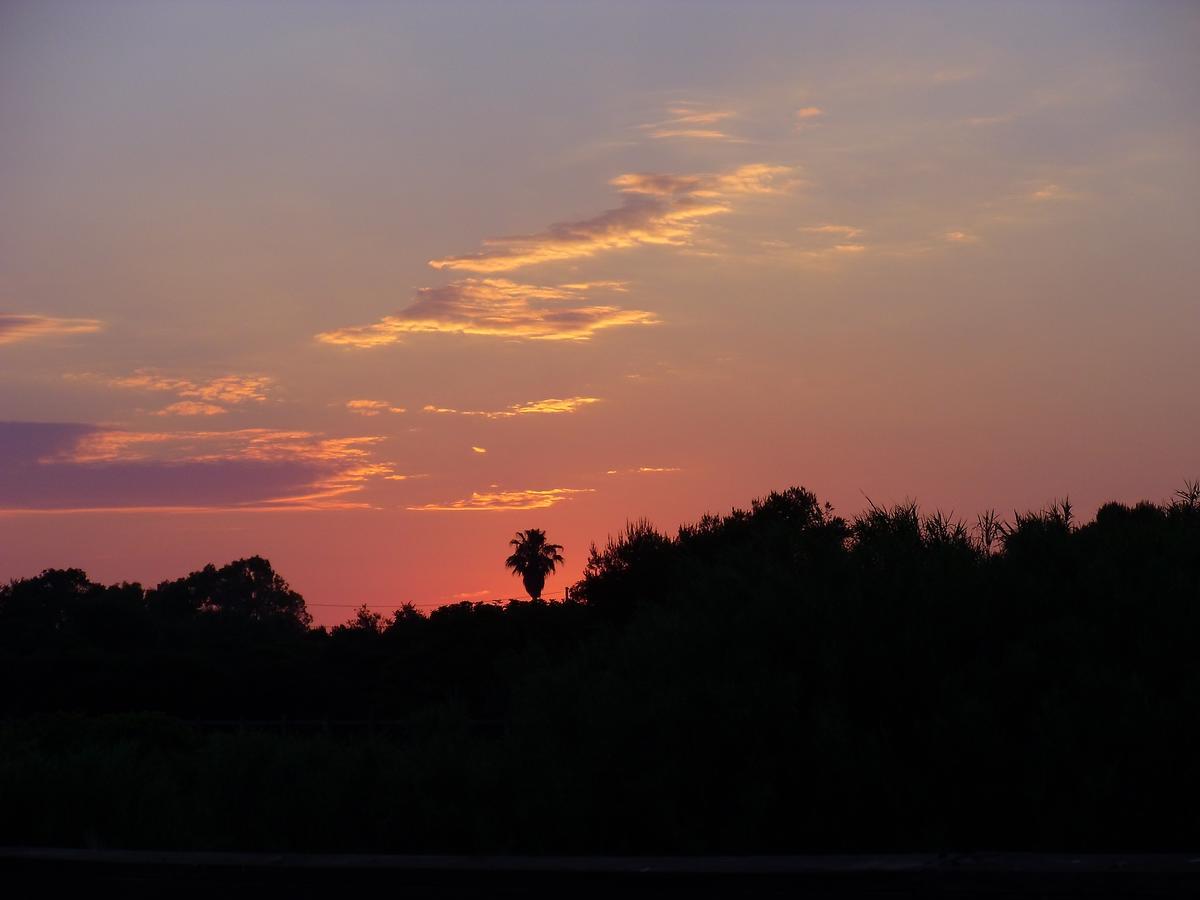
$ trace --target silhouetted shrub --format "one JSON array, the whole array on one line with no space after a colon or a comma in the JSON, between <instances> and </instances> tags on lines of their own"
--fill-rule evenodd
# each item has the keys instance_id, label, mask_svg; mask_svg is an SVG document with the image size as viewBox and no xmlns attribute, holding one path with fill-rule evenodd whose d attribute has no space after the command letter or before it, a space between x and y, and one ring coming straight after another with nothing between
<instances>
[{"instance_id":1,"label":"silhouetted shrub","mask_svg":"<svg viewBox=\"0 0 1200 900\"><path fill-rule=\"evenodd\" d=\"M0 679L11 688L0 696L0 842L80 845L335 850L585 852L775 852L884 849L1182 849L1200 841L1200 665L1200 488L1190 484L1169 503L1107 504L1083 524L1066 501L1004 521L985 513L973 527L910 503L868 509L847 522L800 487L772 494L728 515L709 515L669 536L642 519L595 548L569 602L454 603L426 615L407 604L386 617L363 607L343 627L310 629L302 599L260 558L209 567L153 589L93 584L80 570L53 570L0 587Z\"/></svg>"}]
</instances>

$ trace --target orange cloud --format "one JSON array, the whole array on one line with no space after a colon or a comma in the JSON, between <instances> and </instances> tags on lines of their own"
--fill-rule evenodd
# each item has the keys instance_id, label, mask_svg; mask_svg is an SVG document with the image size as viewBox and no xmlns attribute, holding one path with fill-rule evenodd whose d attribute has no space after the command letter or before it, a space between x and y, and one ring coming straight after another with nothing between
<instances>
[{"instance_id":1,"label":"orange cloud","mask_svg":"<svg viewBox=\"0 0 1200 900\"><path fill-rule=\"evenodd\" d=\"M702 110L687 103L668 108L666 120L638 126L643 130L648 131L650 137L655 139L674 138L689 138L707 140L739 141L740 139L718 129L710 127L706 128L697 126L712 126L727 119L733 118L736 114L729 110Z\"/></svg>"},{"instance_id":2,"label":"orange cloud","mask_svg":"<svg viewBox=\"0 0 1200 900\"><path fill-rule=\"evenodd\" d=\"M853 240L865 233L865 229L854 225L829 223L809 226L803 226L798 230L817 237L798 246L786 241L769 241L761 243L765 251L762 258L799 265L812 270L833 270L850 258L866 253L869 249L867 245Z\"/></svg>"},{"instance_id":3,"label":"orange cloud","mask_svg":"<svg viewBox=\"0 0 1200 900\"><path fill-rule=\"evenodd\" d=\"M360 436L340 438L325 438L317 433L259 428L246 428L224 431L151 432L99 429L82 437L70 450L60 455L59 460L80 463L123 461L161 460L183 462L247 459L268 461L291 459L330 461L362 460L367 454L366 447L384 441L383 436Z\"/></svg>"},{"instance_id":4,"label":"orange cloud","mask_svg":"<svg viewBox=\"0 0 1200 900\"><path fill-rule=\"evenodd\" d=\"M481 417L491 419L509 418L524 415L573 413L584 406L600 402L600 398L584 397L561 398L563 399L551 398L520 404L514 404L502 410L491 411L463 410L426 405L422 410L431 413Z\"/></svg>"},{"instance_id":5,"label":"orange cloud","mask_svg":"<svg viewBox=\"0 0 1200 900\"><path fill-rule=\"evenodd\" d=\"M227 510L231 511L345 509L368 508L369 504L349 496L362 491L370 480L396 476L392 464L371 458L382 436L327 437L318 433L257 428L226 431L131 431L80 425L44 425L36 423L0 423L1 428L26 436L23 441L0 446L0 461L14 470L0 480L0 507L8 511L133 508L172 511Z\"/></svg>"},{"instance_id":6,"label":"orange cloud","mask_svg":"<svg viewBox=\"0 0 1200 900\"><path fill-rule=\"evenodd\" d=\"M796 111L795 115L798 120L805 121L820 117L824 115L824 110L815 106L807 106Z\"/></svg>"},{"instance_id":7,"label":"orange cloud","mask_svg":"<svg viewBox=\"0 0 1200 900\"><path fill-rule=\"evenodd\" d=\"M1066 192L1058 184L1047 184L1031 192L1030 196L1036 200L1052 200L1061 199L1067 196Z\"/></svg>"},{"instance_id":8,"label":"orange cloud","mask_svg":"<svg viewBox=\"0 0 1200 900\"><path fill-rule=\"evenodd\" d=\"M226 407L253 402L266 402L273 380L268 376L231 374L204 381L196 381L186 378L165 375L154 369L137 369L129 376L107 377L88 374L66 376L70 378L99 380L108 385L128 389L158 391L173 393L182 400L157 411L154 415L207 416L220 414L227 411Z\"/></svg>"},{"instance_id":9,"label":"orange cloud","mask_svg":"<svg viewBox=\"0 0 1200 900\"><path fill-rule=\"evenodd\" d=\"M728 110L698 110L691 104L683 104L668 108L668 112L671 117L668 121L675 124L712 124L733 117L737 114Z\"/></svg>"},{"instance_id":10,"label":"orange cloud","mask_svg":"<svg viewBox=\"0 0 1200 900\"><path fill-rule=\"evenodd\" d=\"M393 344L409 334L426 333L448 333L542 340L587 340L600 330L621 326L657 324L659 320L651 313L608 305L587 305L585 295L593 288L611 288L609 283L544 286L521 284L504 279L483 279L467 278L441 287L420 289L414 302L407 308L370 325L349 327L319 334L315 338L322 343L363 348Z\"/></svg>"},{"instance_id":11,"label":"orange cloud","mask_svg":"<svg viewBox=\"0 0 1200 900\"><path fill-rule=\"evenodd\" d=\"M504 272L532 265L586 258L608 251L649 245L688 246L700 221L728 211L737 195L778 193L796 184L783 177L792 171L790 167L757 163L745 165L726 173L680 176L666 174L634 173L619 175L610 182L625 195L623 205L587 219L554 224L543 233L485 240L484 249L474 254L430 260L433 268L488 273Z\"/></svg>"},{"instance_id":12,"label":"orange cloud","mask_svg":"<svg viewBox=\"0 0 1200 900\"><path fill-rule=\"evenodd\" d=\"M0 313L0 345L46 337L50 337L98 332L105 326L100 320L83 318L63 318L5 313Z\"/></svg>"},{"instance_id":13,"label":"orange cloud","mask_svg":"<svg viewBox=\"0 0 1200 900\"><path fill-rule=\"evenodd\" d=\"M772 252L768 254L768 258L781 260L815 270L830 270L850 259L866 253L868 249L867 245L859 243L836 243L817 248L796 248L788 247L777 250L770 248Z\"/></svg>"},{"instance_id":14,"label":"orange cloud","mask_svg":"<svg viewBox=\"0 0 1200 900\"><path fill-rule=\"evenodd\" d=\"M471 449L474 453L479 454L485 454L488 452L487 449L479 446L472 446Z\"/></svg>"},{"instance_id":15,"label":"orange cloud","mask_svg":"<svg viewBox=\"0 0 1200 900\"><path fill-rule=\"evenodd\" d=\"M562 289L573 291L580 291L597 290L601 289L624 293L628 291L628 282L624 281L610 280L594 280L596 281L569 283L558 286Z\"/></svg>"},{"instance_id":16,"label":"orange cloud","mask_svg":"<svg viewBox=\"0 0 1200 900\"><path fill-rule=\"evenodd\" d=\"M379 415L384 412L388 412L400 415L406 411L404 407L396 407L385 401L363 399L346 401L346 408L352 412L364 416L370 417Z\"/></svg>"},{"instance_id":17,"label":"orange cloud","mask_svg":"<svg viewBox=\"0 0 1200 900\"><path fill-rule=\"evenodd\" d=\"M650 136L655 139L674 138L683 138L729 140L733 139L727 134L718 130L704 129L661 129L650 132Z\"/></svg>"},{"instance_id":18,"label":"orange cloud","mask_svg":"<svg viewBox=\"0 0 1200 900\"><path fill-rule=\"evenodd\" d=\"M175 402L153 414L159 416L168 416L172 415L185 416L207 416L223 414L227 411L219 405L190 400Z\"/></svg>"},{"instance_id":19,"label":"orange cloud","mask_svg":"<svg viewBox=\"0 0 1200 900\"><path fill-rule=\"evenodd\" d=\"M614 469L610 469L605 472L606 475L635 474L656 474L675 473L683 470L679 467L641 466L624 470Z\"/></svg>"},{"instance_id":20,"label":"orange cloud","mask_svg":"<svg viewBox=\"0 0 1200 900\"><path fill-rule=\"evenodd\" d=\"M840 235L848 238L852 238L860 236L864 230L855 226L835 224L825 224L817 226L811 226L805 227L801 230L811 233Z\"/></svg>"},{"instance_id":21,"label":"orange cloud","mask_svg":"<svg viewBox=\"0 0 1200 900\"><path fill-rule=\"evenodd\" d=\"M441 503L435 503L407 507L413 511L515 511L547 508L570 499L575 494L594 492L591 489L552 488L554 489L511 491L473 492L469 498Z\"/></svg>"}]
</instances>

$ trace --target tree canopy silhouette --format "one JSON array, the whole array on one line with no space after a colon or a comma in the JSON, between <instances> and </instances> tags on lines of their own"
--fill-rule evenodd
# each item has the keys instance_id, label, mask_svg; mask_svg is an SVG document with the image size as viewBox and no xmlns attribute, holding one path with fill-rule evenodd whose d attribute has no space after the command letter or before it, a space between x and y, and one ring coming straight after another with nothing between
<instances>
[{"instance_id":1,"label":"tree canopy silhouette","mask_svg":"<svg viewBox=\"0 0 1200 900\"><path fill-rule=\"evenodd\" d=\"M544 531L536 528L517 532L510 544L514 549L513 553L505 560L505 566L521 577L526 591L533 600L539 600L545 583L546 576L554 572L557 565L564 562L561 552L561 545L548 543Z\"/></svg>"},{"instance_id":2,"label":"tree canopy silhouette","mask_svg":"<svg viewBox=\"0 0 1200 900\"><path fill-rule=\"evenodd\" d=\"M220 568L210 564L184 578L162 583L148 595L148 602L173 612L184 614L197 612L218 614L229 618L306 628L311 622L303 597L292 589L264 557L254 556L232 562Z\"/></svg>"},{"instance_id":3,"label":"tree canopy silhouette","mask_svg":"<svg viewBox=\"0 0 1200 900\"><path fill-rule=\"evenodd\" d=\"M1106 503L1086 522L1065 501L1005 518L987 511L972 525L905 501L842 517L803 488L791 488L667 532L639 519L594 549L567 602L461 602L426 613L406 603L385 617L346 592L350 621L333 629L306 627L302 599L258 557L209 567L146 591L136 584L98 585L79 569L54 569L0 586L0 684L0 774L0 845L72 845L84 840L129 847L559 853L757 853L881 849L1168 850L1200 845L1200 715L1200 484L1191 483L1167 502ZM535 598L563 557L541 530L518 532L509 562Z\"/></svg>"}]
</instances>

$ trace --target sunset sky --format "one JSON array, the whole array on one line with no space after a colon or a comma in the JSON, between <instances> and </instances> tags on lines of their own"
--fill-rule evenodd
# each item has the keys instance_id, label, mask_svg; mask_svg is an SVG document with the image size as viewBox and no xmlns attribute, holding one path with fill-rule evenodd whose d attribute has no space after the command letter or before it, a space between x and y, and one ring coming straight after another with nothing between
<instances>
[{"instance_id":1,"label":"sunset sky","mask_svg":"<svg viewBox=\"0 0 1200 900\"><path fill-rule=\"evenodd\" d=\"M75 565L99 580L158 580L261 553L307 598L318 623L340 622L362 601L380 610L522 594L502 565L515 530L539 526L565 548L566 568L546 584L551 596L579 577L590 544L643 515L665 529L789 485L804 484L843 513L907 498L968 517L987 507L1036 507L1067 494L1085 516L1105 500L1164 499L1200 470L1200 5L1188 2L970 3L741 3L3 2L0 16L0 580Z\"/></svg>"}]
</instances>

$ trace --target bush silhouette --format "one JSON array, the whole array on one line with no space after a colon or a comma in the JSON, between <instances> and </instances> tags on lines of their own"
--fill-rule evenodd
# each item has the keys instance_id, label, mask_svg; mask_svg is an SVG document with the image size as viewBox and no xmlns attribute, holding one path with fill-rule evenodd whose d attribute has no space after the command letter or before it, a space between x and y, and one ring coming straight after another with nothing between
<instances>
[{"instance_id":1,"label":"bush silhouette","mask_svg":"<svg viewBox=\"0 0 1200 900\"><path fill-rule=\"evenodd\" d=\"M0 843L257 849L388 850L405 852L716 853L929 849L1180 850L1200 842L1200 718L1200 490L1190 484L1168 503L1105 504L1085 523L1065 501L1005 520L986 512L973 525L906 501L843 518L803 488L791 488L665 534L639 519L592 551L568 602L528 602L451 604L427 614L406 604L387 617L361 607L343 627L311 628L300 597L258 557L203 569L152 589L94 583L80 570L58 569L0 586L0 679L21 689L0 693ZM561 553L541 537L542 566Z\"/></svg>"}]
</instances>

